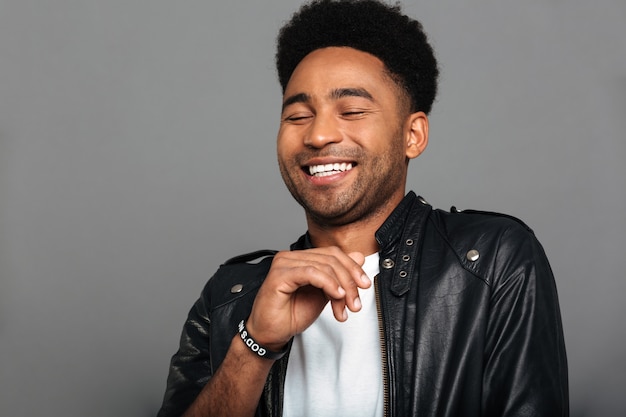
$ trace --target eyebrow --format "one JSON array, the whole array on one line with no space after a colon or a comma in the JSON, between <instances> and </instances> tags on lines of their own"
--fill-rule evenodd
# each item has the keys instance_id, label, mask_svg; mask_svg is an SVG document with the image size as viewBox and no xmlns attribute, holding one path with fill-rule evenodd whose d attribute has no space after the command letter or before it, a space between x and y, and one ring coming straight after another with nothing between
<instances>
[{"instance_id":1,"label":"eyebrow","mask_svg":"<svg viewBox=\"0 0 626 417\"><path fill-rule=\"evenodd\" d=\"M375 101L372 95L366 90L362 88L341 88L332 90L329 96L331 99L336 100L346 97L361 97L367 99L371 101ZM288 106L295 103L306 103L311 100L311 96L305 93L299 93L289 97L285 99L282 105L282 111Z\"/></svg>"},{"instance_id":2,"label":"eyebrow","mask_svg":"<svg viewBox=\"0 0 626 417\"><path fill-rule=\"evenodd\" d=\"M304 103L309 102L311 98L308 94L304 93L298 93L287 98L283 101L282 108L283 110L288 106L295 103Z\"/></svg>"},{"instance_id":3,"label":"eyebrow","mask_svg":"<svg viewBox=\"0 0 626 417\"><path fill-rule=\"evenodd\" d=\"M371 101L374 101L372 95L366 90L362 88L339 88L341 89L336 89L331 92L330 97L333 99L340 99L346 97L360 97L365 98Z\"/></svg>"}]
</instances>

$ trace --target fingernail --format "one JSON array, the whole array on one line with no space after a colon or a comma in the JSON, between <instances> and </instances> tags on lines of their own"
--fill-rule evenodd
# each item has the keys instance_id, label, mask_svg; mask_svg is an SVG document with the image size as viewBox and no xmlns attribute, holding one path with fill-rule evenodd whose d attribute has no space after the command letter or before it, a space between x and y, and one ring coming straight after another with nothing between
<instances>
[{"instance_id":1,"label":"fingernail","mask_svg":"<svg viewBox=\"0 0 626 417\"><path fill-rule=\"evenodd\" d=\"M338 287L338 292L339 292L341 297L345 296L346 292L345 291L342 287Z\"/></svg>"},{"instance_id":2,"label":"fingernail","mask_svg":"<svg viewBox=\"0 0 626 417\"><path fill-rule=\"evenodd\" d=\"M356 309L360 309L362 306L360 299L360 298L356 297L354 301L354 305Z\"/></svg>"},{"instance_id":3,"label":"fingernail","mask_svg":"<svg viewBox=\"0 0 626 417\"><path fill-rule=\"evenodd\" d=\"M343 319L346 320L348 319L348 315L347 308L348 307L344 308L343 315Z\"/></svg>"},{"instance_id":4,"label":"fingernail","mask_svg":"<svg viewBox=\"0 0 626 417\"><path fill-rule=\"evenodd\" d=\"M361 277L362 282L366 284L371 284L371 281L367 275L363 274Z\"/></svg>"}]
</instances>

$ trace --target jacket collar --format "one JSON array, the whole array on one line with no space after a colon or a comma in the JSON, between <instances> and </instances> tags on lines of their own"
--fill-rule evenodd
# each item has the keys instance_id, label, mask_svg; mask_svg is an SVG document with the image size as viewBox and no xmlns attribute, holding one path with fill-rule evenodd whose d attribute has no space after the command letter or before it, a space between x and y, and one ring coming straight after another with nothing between
<instances>
[{"instance_id":1,"label":"jacket collar","mask_svg":"<svg viewBox=\"0 0 626 417\"><path fill-rule=\"evenodd\" d=\"M377 231L375 237L379 245L380 251L381 253L394 244L402 236L405 225L410 213L411 209L415 204L417 197L413 191L409 191L400 203Z\"/></svg>"},{"instance_id":2,"label":"jacket collar","mask_svg":"<svg viewBox=\"0 0 626 417\"><path fill-rule=\"evenodd\" d=\"M419 275L418 260L420 256L426 222L432 209L430 205L421 197L410 191L375 234L377 240L379 244L380 264L380 276L387 282L392 293L397 296L402 296L408 292L413 282L417 280Z\"/></svg>"}]
</instances>

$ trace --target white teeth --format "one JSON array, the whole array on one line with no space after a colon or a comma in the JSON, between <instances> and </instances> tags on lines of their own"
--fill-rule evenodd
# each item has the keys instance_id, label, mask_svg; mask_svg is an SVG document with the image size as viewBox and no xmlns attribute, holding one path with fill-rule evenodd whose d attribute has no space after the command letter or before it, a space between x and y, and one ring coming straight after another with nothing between
<instances>
[{"instance_id":1,"label":"white teeth","mask_svg":"<svg viewBox=\"0 0 626 417\"><path fill-rule=\"evenodd\" d=\"M310 175L319 176L317 177L332 175L341 172L347 171L352 169L352 163L334 163L336 164L317 165L309 166L309 171Z\"/></svg>"}]
</instances>

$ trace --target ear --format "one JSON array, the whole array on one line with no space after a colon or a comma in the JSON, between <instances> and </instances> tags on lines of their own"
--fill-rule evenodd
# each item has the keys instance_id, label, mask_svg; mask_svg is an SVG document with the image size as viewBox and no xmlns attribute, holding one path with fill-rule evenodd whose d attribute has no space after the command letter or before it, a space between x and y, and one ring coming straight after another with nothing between
<instances>
[{"instance_id":1,"label":"ear","mask_svg":"<svg viewBox=\"0 0 626 417\"><path fill-rule=\"evenodd\" d=\"M406 140L406 153L407 159L413 159L420 155L425 149L428 143L428 127L429 127L427 115L423 112L420 111L409 115L406 122L405 138Z\"/></svg>"}]
</instances>

